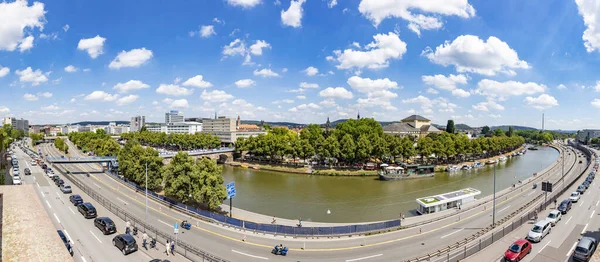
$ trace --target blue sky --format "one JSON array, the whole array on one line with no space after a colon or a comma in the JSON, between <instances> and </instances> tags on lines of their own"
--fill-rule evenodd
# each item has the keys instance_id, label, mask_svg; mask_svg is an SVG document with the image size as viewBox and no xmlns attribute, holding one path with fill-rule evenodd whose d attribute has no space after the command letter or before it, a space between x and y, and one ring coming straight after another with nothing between
<instances>
[{"instance_id":1,"label":"blue sky","mask_svg":"<svg viewBox=\"0 0 600 262\"><path fill-rule=\"evenodd\" d=\"M448 119L475 126L505 124L541 127L541 113L546 114L546 129L576 129L598 127L596 116L600 108L600 14L600 0L537 0L525 1L441 0L421 1L399 0L278 0L126 1L19 1L0 2L0 41L0 115L23 117L35 124L75 122L85 120L127 120L135 114L145 115L149 121L162 121L165 110L178 109L188 117L207 117L215 114L258 120L321 123L329 116L332 120L353 117L360 111L361 116L384 121L399 120L411 114L420 114L442 124Z\"/></svg>"}]
</instances>

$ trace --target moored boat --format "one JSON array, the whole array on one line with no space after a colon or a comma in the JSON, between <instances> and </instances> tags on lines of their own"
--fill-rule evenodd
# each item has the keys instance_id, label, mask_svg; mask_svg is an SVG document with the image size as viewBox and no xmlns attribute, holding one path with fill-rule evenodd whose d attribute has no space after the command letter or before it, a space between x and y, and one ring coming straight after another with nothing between
<instances>
[{"instance_id":1,"label":"moored boat","mask_svg":"<svg viewBox=\"0 0 600 262\"><path fill-rule=\"evenodd\" d=\"M468 165L463 165L462 168L462 170L470 170L472 167Z\"/></svg>"},{"instance_id":2,"label":"moored boat","mask_svg":"<svg viewBox=\"0 0 600 262\"><path fill-rule=\"evenodd\" d=\"M488 165L492 165L497 163L497 160L489 160L486 162Z\"/></svg>"},{"instance_id":3,"label":"moored boat","mask_svg":"<svg viewBox=\"0 0 600 262\"><path fill-rule=\"evenodd\" d=\"M388 181L409 179L416 178L433 177L435 174L435 166L425 166L414 164L403 164L400 166L390 166L386 164L382 164L379 171L378 175L380 180L384 181Z\"/></svg>"},{"instance_id":4,"label":"moored boat","mask_svg":"<svg viewBox=\"0 0 600 262\"><path fill-rule=\"evenodd\" d=\"M499 161L503 162L506 161L507 161L507 157L505 156L501 156L499 159Z\"/></svg>"}]
</instances>

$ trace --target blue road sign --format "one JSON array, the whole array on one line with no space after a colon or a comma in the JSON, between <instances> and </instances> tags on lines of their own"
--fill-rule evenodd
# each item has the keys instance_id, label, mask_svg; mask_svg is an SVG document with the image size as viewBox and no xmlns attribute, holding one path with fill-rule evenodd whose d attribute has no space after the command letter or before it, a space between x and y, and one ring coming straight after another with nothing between
<instances>
[{"instance_id":1,"label":"blue road sign","mask_svg":"<svg viewBox=\"0 0 600 262\"><path fill-rule=\"evenodd\" d=\"M229 198L233 198L236 194L235 186L234 182L231 182L226 185L226 189L228 197Z\"/></svg>"},{"instance_id":2,"label":"blue road sign","mask_svg":"<svg viewBox=\"0 0 600 262\"><path fill-rule=\"evenodd\" d=\"M174 229L178 229L179 228L179 224L178 223L174 223Z\"/></svg>"}]
</instances>

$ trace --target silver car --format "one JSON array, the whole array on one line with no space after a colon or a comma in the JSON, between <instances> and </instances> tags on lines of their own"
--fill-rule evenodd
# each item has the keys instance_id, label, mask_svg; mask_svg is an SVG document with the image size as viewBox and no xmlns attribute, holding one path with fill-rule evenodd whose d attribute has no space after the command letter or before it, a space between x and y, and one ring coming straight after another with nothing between
<instances>
[{"instance_id":1,"label":"silver car","mask_svg":"<svg viewBox=\"0 0 600 262\"><path fill-rule=\"evenodd\" d=\"M64 193L72 193L72 191L70 185L69 185L65 183L66 184L62 184L60 187L60 190Z\"/></svg>"},{"instance_id":2,"label":"silver car","mask_svg":"<svg viewBox=\"0 0 600 262\"><path fill-rule=\"evenodd\" d=\"M591 237L582 237L578 243L573 253L573 260L576 261L589 261L595 251L597 246L597 240Z\"/></svg>"}]
</instances>

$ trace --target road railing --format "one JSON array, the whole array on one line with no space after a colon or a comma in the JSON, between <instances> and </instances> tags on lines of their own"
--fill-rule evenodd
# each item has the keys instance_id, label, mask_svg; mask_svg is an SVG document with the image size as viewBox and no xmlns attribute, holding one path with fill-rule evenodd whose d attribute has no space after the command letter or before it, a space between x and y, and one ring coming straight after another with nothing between
<instances>
[{"instance_id":1,"label":"road railing","mask_svg":"<svg viewBox=\"0 0 600 262\"><path fill-rule=\"evenodd\" d=\"M540 212L552 204L561 195L568 190L571 186L577 182L579 178L589 170L593 162L594 168L598 169L598 157L586 148L582 146L577 147L585 153L590 160L586 168L564 187L556 193L551 194L548 199L540 204L540 206L530 211L506 225L504 224L510 220L515 218L523 211L528 209L536 202L544 197L544 193L538 195L522 207L493 224L491 224L468 237L441 248L426 255L407 260L407 262L434 261L459 261L468 257L478 252L494 243L521 226L535 218L536 212ZM575 167L576 163L570 167L568 173ZM501 229L498 227L504 225Z\"/></svg>"}]
</instances>

